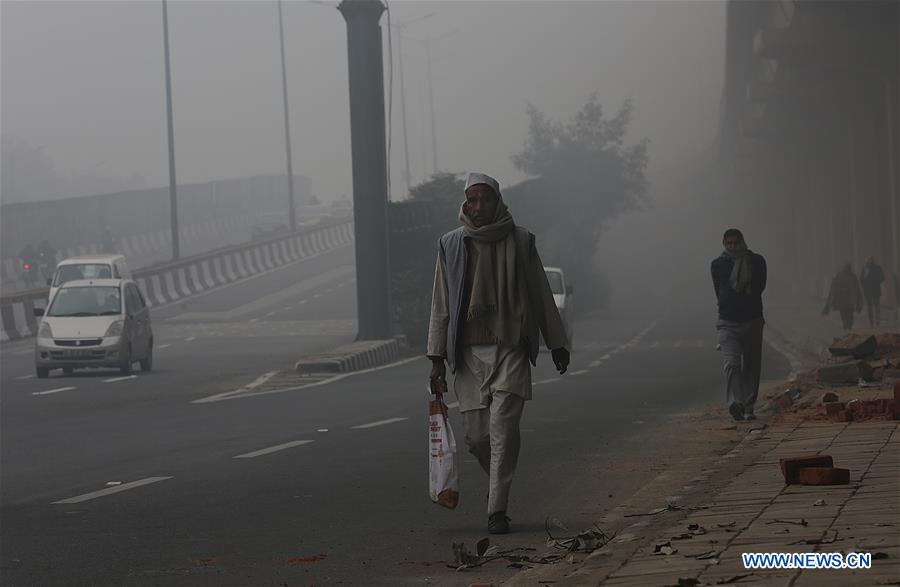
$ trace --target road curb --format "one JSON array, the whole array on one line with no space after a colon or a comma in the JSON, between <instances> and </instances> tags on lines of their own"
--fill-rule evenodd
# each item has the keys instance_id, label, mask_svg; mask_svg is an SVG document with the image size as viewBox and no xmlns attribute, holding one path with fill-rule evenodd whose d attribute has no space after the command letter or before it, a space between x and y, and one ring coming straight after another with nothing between
<instances>
[{"instance_id":1,"label":"road curb","mask_svg":"<svg viewBox=\"0 0 900 587\"><path fill-rule=\"evenodd\" d=\"M325 353L321 353L300 359L295 365L295 370L301 374L324 373L347 373L380 366L399 360L403 355L399 339L361 341L343 345Z\"/></svg>"}]
</instances>

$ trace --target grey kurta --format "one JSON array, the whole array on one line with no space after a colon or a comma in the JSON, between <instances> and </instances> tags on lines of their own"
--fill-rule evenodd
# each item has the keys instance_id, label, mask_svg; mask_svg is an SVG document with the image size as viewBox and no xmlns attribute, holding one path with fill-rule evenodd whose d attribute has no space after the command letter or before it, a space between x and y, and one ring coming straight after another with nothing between
<instances>
[{"instance_id":1,"label":"grey kurta","mask_svg":"<svg viewBox=\"0 0 900 587\"><path fill-rule=\"evenodd\" d=\"M531 315L530 320L542 334L547 347L551 349L567 347L568 343L563 323L560 317L539 255L534 247L523 266L526 272L526 283L530 285L529 294ZM427 356L447 358L449 324L451 312L448 292L453 288L459 288L459 280L465 279L463 274L448 279L443 256L439 255L436 263L427 349ZM482 393L477 386L457 385L456 389L461 409L465 406L470 409L483 403ZM523 386L511 386L507 391L525 399L531 399L530 375L522 381L528 380L528 384ZM521 367L529 368L527 356Z\"/></svg>"}]
</instances>

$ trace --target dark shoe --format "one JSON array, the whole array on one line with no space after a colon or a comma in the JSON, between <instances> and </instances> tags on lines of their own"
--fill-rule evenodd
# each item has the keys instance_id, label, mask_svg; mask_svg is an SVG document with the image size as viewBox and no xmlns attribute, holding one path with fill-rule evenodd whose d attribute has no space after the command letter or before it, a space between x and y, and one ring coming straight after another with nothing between
<instances>
[{"instance_id":1,"label":"dark shoe","mask_svg":"<svg viewBox=\"0 0 900 587\"><path fill-rule=\"evenodd\" d=\"M739 402L732 402L729 407L729 411L735 421L742 421L744 418L744 406Z\"/></svg>"},{"instance_id":2,"label":"dark shoe","mask_svg":"<svg viewBox=\"0 0 900 587\"><path fill-rule=\"evenodd\" d=\"M756 415L752 412L745 412L743 418L746 421L753 421L757 419Z\"/></svg>"},{"instance_id":3,"label":"dark shoe","mask_svg":"<svg viewBox=\"0 0 900 587\"><path fill-rule=\"evenodd\" d=\"M499 511L489 515L488 526L488 530L490 534L506 534L510 532L509 523L510 519L505 515L505 511Z\"/></svg>"}]
</instances>

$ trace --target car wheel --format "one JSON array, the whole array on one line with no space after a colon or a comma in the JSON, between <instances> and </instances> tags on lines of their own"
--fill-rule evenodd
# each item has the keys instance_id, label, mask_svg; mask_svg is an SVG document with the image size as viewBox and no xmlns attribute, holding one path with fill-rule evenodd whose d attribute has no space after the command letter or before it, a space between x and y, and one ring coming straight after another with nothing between
<instances>
[{"instance_id":1,"label":"car wheel","mask_svg":"<svg viewBox=\"0 0 900 587\"><path fill-rule=\"evenodd\" d=\"M49 369L45 368L41 368L39 367L37 368L36 369L36 374L37 378L41 379L45 379L48 377L49 373Z\"/></svg>"},{"instance_id":2,"label":"car wheel","mask_svg":"<svg viewBox=\"0 0 900 587\"><path fill-rule=\"evenodd\" d=\"M153 351L152 340L151 340L146 357L140 360L141 372L148 372L152 370L153 358Z\"/></svg>"},{"instance_id":3,"label":"car wheel","mask_svg":"<svg viewBox=\"0 0 900 587\"><path fill-rule=\"evenodd\" d=\"M132 362L131 347L129 346L123 355L119 369L122 375L132 375Z\"/></svg>"},{"instance_id":4,"label":"car wheel","mask_svg":"<svg viewBox=\"0 0 900 587\"><path fill-rule=\"evenodd\" d=\"M74 368L70 367L64 367L63 370L64 375L68 376L72 376L74 372Z\"/></svg>"}]
</instances>

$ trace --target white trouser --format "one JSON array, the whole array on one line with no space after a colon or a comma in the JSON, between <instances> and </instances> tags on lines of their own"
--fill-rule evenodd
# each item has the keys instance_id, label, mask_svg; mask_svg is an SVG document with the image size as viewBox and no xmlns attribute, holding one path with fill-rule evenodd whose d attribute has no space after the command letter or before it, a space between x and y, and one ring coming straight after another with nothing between
<instances>
[{"instance_id":1,"label":"white trouser","mask_svg":"<svg viewBox=\"0 0 900 587\"><path fill-rule=\"evenodd\" d=\"M520 444L520 433L519 426L526 396L530 398L531 378L530 366L525 349L498 347L494 345L465 347L458 365L454 386L464 421L466 445L489 477L488 514L507 510L509 492L519 456Z\"/></svg>"}]
</instances>

